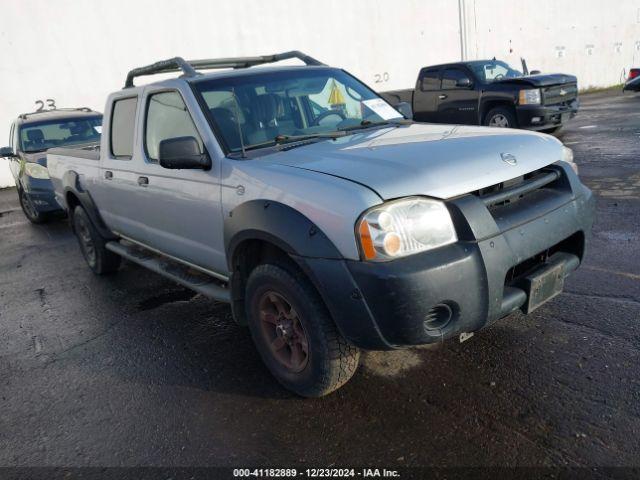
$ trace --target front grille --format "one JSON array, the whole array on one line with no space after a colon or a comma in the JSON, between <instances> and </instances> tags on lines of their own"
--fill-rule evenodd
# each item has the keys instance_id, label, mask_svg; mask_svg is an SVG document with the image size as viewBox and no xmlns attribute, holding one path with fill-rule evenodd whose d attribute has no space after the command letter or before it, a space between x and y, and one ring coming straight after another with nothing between
<instances>
[{"instance_id":1,"label":"front grille","mask_svg":"<svg viewBox=\"0 0 640 480\"><path fill-rule=\"evenodd\" d=\"M532 193L544 188L554 188L556 183L562 176L562 170L557 168L547 167L507 181L473 192L487 207L489 210L517 202L523 199Z\"/></svg>"},{"instance_id":2,"label":"front grille","mask_svg":"<svg viewBox=\"0 0 640 480\"><path fill-rule=\"evenodd\" d=\"M543 105L567 105L576 99L578 94L577 84L573 83L574 84L566 84L547 87L542 89Z\"/></svg>"}]
</instances>

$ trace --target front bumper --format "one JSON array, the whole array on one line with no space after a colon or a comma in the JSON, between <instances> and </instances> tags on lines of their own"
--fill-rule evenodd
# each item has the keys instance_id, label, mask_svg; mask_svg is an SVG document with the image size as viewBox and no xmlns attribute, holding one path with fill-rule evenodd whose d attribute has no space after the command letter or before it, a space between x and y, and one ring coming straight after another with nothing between
<instances>
[{"instance_id":1,"label":"front bumper","mask_svg":"<svg viewBox=\"0 0 640 480\"><path fill-rule=\"evenodd\" d=\"M23 190L29 197L35 209L41 213L62 211L62 209L56 199L53 185L50 179L37 179L24 174L21 178L20 185Z\"/></svg>"},{"instance_id":2,"label":"front bumper","mask_svg":"<svg viewBox=\"0 0 640 480\"><path fill-rule=\"evenodd\" d=\"M541 105L516 105L516 112L519 128L534 130L543 130L555 128L562 126L565 122L572 118L577 114L579 107L579 100L576 99L567 105L553 105L549 106Z\"/></svg>"},{"instance_id":3,"label":"front bumper","mask_svg":"<svg viewBox=\"0 0 640 480\"><path fill-rule=\"evenodd\" d=\"M550 260L565 262L564 274L568 275L582 260L594 217L595 201L590 191L582 185L568 165L556 164L564 173L557 190L532 193L531 202L522 201L490 211L476 195L466 195L448 203L460 238L457 243L431 251L383 263L307 258L296 258L312 278L343 335L353 344L362 348L375 350L438 342L461 333L476 331L520 308L527 309L527 292L520 287L521 274L547 266ZM452 318L447 324L434 330L428 322L439 308L449 309ZM535 257L544 252L554 255L540 265L535 264Z\"/></svg>"},{"instance_id":4,"label":"front bumper","mask_svg":"<svg viewBox=\"0 0 640 480\"><path fill-rule=\"evenodd\" d=\"M640 91L640 76L635 78L624 83L623 90L624 91L632 91L636 92Z\"/></svg>"}]
</instances>

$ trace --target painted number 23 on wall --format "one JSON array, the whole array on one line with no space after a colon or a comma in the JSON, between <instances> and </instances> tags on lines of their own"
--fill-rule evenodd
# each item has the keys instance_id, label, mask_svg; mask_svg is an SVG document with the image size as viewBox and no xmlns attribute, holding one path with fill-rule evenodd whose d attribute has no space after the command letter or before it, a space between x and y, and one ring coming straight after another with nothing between
<instances>
[{"instance_id":1,"label":"painted number 23 on wall","mask_svg":"<svg viewBox=\"0 0 640 480\"><path fill-rule=\"evenodd\" d=\"M374 83L387 83L390 77L388 72L384 72L382 73L378 73L374 74Z\"/></svg>"}]
</instances>

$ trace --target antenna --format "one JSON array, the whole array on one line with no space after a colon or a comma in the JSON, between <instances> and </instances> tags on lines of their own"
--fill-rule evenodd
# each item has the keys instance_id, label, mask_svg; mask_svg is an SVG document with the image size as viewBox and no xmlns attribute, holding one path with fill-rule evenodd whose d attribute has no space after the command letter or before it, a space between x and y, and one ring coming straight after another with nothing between
<instances>
[{"instance_id":1,"label":"antenna","mask_svg":"<svg viewBox=\"0 0 640 480\"><path fill-rule=\"evenodd\" d=\"M235 113L236 119L236 123L238 130L241 146L242 158L246 158L246 153L245 146L243 138L243 135L240 123L240 116L239 103L237 97L235 93L235 88L232 87L231 92L234 99Z\"/></svg>"}]
</instances>

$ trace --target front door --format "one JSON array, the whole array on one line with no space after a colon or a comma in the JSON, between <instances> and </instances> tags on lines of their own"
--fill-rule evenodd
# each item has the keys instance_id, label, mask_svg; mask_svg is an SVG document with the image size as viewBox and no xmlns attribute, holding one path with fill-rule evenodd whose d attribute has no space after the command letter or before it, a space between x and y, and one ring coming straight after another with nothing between
<instances>
[{"instance_id":1,"label":"front door","mask_svg":"<svg viewBox=\"0 0 640 480\"><path fill-rule=\"evenodd\" d=\"M453 68L445 68L442 73L441 88L438 97L438 121L442 123L475 125L479 124L478 107L479 92L475 88L470 74L461 68L451 67Z\"/></svg>"},{"instance_id":2,"label":"front door","mask_svg":"<svg viewBox=\"0 0 640 480\"><path fill-rule=\"evenodd\" d=\"M138 190L136 212L139 221L145 225L146 231L144 243L162 252L218 273L227 272L223 243L223 227L221 215L221 195L218 174L220 162L213 162L213 168L208 171L197 169L166 169L158 164L159 145L162 140L180 137L195 137L202 151L206 151L203 142L204 132L199 132L180 92L176 90L163 90L153 89L145 92L144 109L140 114L144 116L140 147L136 153L140 160L136 162L137 186Z\"/></svg>"}]
</instances>

